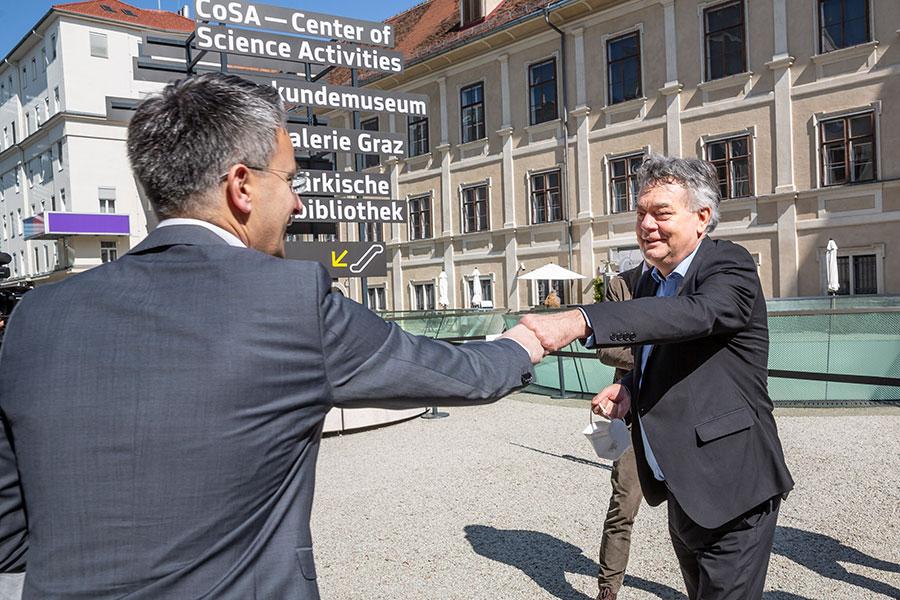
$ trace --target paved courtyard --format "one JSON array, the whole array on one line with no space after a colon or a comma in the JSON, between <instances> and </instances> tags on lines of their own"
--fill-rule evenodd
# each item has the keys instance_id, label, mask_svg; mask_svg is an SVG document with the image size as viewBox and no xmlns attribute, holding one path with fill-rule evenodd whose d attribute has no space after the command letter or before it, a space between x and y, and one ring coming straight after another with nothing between
<instances>
[{"instance_id":1,"label":"paved courtyard","mask_svg":"<svg viewBox=\"0 0 900 600\"><path fill-rule=\"evenodd\" d=\"M587 402L520 393L488 406L447 409L449 418L429 421L416 419L381 428L323 439L312 522L320 588L324 600L401 599L456 600L537 599L592 600L596 595L597 552L610 491L610 463L597 459L581 431L588 421ZM782 507L766 589L765 600L900 598L900 409L780 410L775 412L786 456L797 486ZM620 599L686 599L677 563L668 539L665 508L643 505L636 521L631 560Z\"/></svg>"}]
</instances>

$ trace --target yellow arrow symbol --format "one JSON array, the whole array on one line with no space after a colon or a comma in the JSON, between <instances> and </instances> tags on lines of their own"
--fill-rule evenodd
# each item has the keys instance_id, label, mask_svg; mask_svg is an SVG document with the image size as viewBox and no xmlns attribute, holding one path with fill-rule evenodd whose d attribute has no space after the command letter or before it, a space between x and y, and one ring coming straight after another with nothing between
<instances>
[{"instance_id":1,"label":"yellow arrow symbol","mask_svg":"<svg viewBox=\"0 0 900 600\"><path fill-rule=\"evenodd\" d=\"M332 256L332 263L333 267L346 267L348 264L340 262L346 255L348 251L344 250L339 257L336 257L336 252L334 251L331 252Z\"/></svg>"}]
</instances>

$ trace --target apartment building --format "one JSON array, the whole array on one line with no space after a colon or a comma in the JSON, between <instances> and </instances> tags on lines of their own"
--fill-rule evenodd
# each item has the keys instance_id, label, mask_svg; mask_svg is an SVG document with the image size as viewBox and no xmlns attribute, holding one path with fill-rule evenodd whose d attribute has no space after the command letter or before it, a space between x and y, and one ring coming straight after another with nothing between
<instances>
[{"instance_id":1,"label":"apartment building","mask_svg":"<svg viewBox=\"0 0 900 600\"><path fill-rule=\"evenodd\" d=\"M3 283L49 282L117 258L143 239L154 219L139 194L128 163L125 146L126 123L107 120L107 97L141 98L161 88L161 84L133 80L131 58L138 56L142 33L185 34L193 30L193 21L173 13L137 8L116 0L93 0L53 6L0 63L0 247L13 257L10 279Z\"/></svg>"},{"instance_id":2,"label":"apartment building","mask_svg":"<svg viewBox=\"0 0 900 600\"><path fill-rule=\"evenodd\" d=\"M435 308L441 280L446 276L450 308L470 308L477 280L482 297L497 307L524 309L539 304L550 289L557 289L564 302L592 302L591 279L639 261L634 231L635 169L649 151L710 159L720 172L722 221L713 236L743 244L756 259L766 297L816 296L826 294L825 249L829 238L837 242L843 294L900 293L900 161L892 150L900 137L900 106L888 100L900 92L900 4L893 0L480 0L428 0L391 19L406 64L403 74L362 74L364 86L429 95L430 116L416 119L364 113L363 127L408 134L409 156L365 159L365 168L390 174L399 198L408 200L409 224L369 225L360 237L355 224L341 226L341 239L384 239L389 253L387 277L368 279L370 306L392 310ZM587 276L584 280L528 282L518 276L550 262ZM349 114L326 114L333 126L352 127ZM351 295L362 294L355 280L337 282ZM350 168L352 156L339 155L339 168Z\"/></svg>"}]
</instances>

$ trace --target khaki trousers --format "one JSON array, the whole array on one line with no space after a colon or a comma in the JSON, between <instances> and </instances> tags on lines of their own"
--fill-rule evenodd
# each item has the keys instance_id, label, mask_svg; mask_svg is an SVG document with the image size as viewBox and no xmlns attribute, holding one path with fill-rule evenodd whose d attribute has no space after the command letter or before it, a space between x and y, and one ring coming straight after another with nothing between
<instances>
[{"instance_id":1,"label":"khaki trousers","mask_svg":"<svg viewBox=\"0 0 900 600\"><path fill-rule=\"evenodd\" d=\"M622 586L629 555L633 523L643 497L638 476L633 445L613 465L611 477L612 493L604 526L599 556L598 584L600 588L608 588L616 594Z\"/></svg>"}]
</instances>

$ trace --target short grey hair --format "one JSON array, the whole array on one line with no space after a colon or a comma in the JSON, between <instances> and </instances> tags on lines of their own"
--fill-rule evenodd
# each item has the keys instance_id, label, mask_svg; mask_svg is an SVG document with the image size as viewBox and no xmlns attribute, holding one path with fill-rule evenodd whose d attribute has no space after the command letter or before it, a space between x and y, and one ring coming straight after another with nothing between
<instances>
[{"instance_id":1,"label":"short grey hair","mask_svg":"<svg viewBox=\"0 0 900 600\"><path fill-rule=\"evenodd\" d=\"M208 216L214 205L214 191L224 173L238 163L259 167L268 165L275 153L278 132L285 127L285 114L279 94L274 87L259 85L236 76L220 73L208 73L183 79L168 85L159 95L148 98L138 107L129 124L127 144L128 154L134 172L159 218Z\"/></svg>"},{"instance_id":2,"label":"short grey hair","mask_svg":"<svg viewBox=\"0 0 900 600\"><path fill-rule=\"evenodd\" d=\"M696 212L705 207L710 208L710 219L705 233L710 234L716 227L719 221L720 188L716 169L710 162L695 158L687 158L667 157L659 153L651 153L637 172L640 194L645 190L661 184L677 183L688 191L688 210Z\"/></svg>"}]
</instances>

